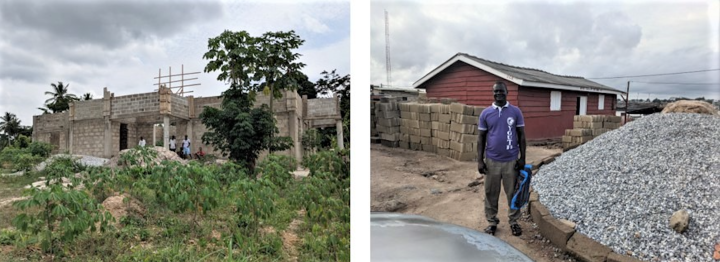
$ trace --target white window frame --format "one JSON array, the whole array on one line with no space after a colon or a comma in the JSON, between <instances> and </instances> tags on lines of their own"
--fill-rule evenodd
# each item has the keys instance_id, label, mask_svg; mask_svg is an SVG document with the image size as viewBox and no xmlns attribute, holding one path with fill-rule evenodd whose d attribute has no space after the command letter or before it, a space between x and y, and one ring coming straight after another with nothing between
<instances>
[{"instance_id":1,"label":"white window frame","mask_svg":"<svg viewBox=\"0 0 720 262\"><path fill-rule=\"evenodd\" d=\"M562 92L560 91L551 91L550 104L550 111L560 111L561 109Z\"/></svg>"},{"instance_id":2,"label":"white window frame","mask_svg":"<svg viewBox=\"0 0 720 262\"><path fill-rule=\"evenodd\" d=\"M599 94L598 101L598 110L604 110L604 102L605 98L603 94Z\"/></svg>"}]
</instances>

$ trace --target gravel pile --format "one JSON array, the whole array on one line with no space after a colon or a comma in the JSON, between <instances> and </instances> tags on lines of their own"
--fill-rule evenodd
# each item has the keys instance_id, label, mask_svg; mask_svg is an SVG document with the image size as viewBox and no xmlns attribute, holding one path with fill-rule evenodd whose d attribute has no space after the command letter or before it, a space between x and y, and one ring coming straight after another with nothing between
<instances>
[{"instance_id":1,"label":"gravel pile","mask_svg":"<svg viewBox=\"0 0 720 262\"><path fill-rule=\"evenodd\" d=\"M606 133L575 149L567 152L548 165L544 165L533 180L533 186L540 195L540 200L556 218L570 220L577 223L576 230L613 249L616 253L630 255L646 261L713 261L713 246L720 241L720 116L680 113L666 114L654 114L629 123L622 128ZM683 234L676 233L669 227L669 220L674 211L686 209L691 215L689 227Z\"/></svg>"},{"instance_id":2,"label":"gravel pile","mask_svg":"<svg viewBox=\"0 0 720 262\"><path fill-rule=\"evenodd\" d=\"M71 157L80 163L86 166L102 166L109 161L105 158L94 157L92 156L78 155L58 154L50 157L36 166L36 171L43 171L46 166L54 161L54 159L61 157Z\"/></svg>"}]
</instances>

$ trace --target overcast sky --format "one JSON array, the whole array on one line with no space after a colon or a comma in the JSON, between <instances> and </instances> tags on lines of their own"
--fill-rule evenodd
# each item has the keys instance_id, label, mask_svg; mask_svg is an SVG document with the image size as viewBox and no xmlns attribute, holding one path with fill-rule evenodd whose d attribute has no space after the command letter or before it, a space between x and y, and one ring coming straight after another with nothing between
<instances>
[{"instance_id":1,"label":"overcast sky","mask_svg":"<svg viewBox=\"0 0 720 262\"><path fill-rule=\"evenodd\" d=\"M70 92L79 96L89 92L96 98L101 98L104 86L117 96L154 91L159 68L165 76L171 66L173 75L179 73L183 63L186 72L202 72L207 62L201 57L207 50L207 39L220 35L224 30L240 31L244 30L256 36L269 31L295 31L305 42L296 52L302 54L300 61L306 64L304 72L314 82L323 70L337 69L338 75L350 74L350 1L178 1L90 1L41 1L12 0L0 2L0 113L9 112L17 114L23 125L32 125L32 116L42 113L38 109L49 96L44 95L44 91L51 91L50 83L69 83ZM216 80L217 72L199 74L199 79L189 82L202 84L190 88L195 96L217 96L228 87Z\"/></svg>"},{"instance_id":2,"label":"overcast sky","mask_svg":"<svg viewBox=\"0 0 720 262\"><path fill-rule=\"evenodd\" d=\"M447 3L421 1L371 1L371 84L386 84L385 27L384 10L388 11L392 86L410 88L414 82L459 52L510 65L540 69L555 74L589 77L613 77L691 71L720 68L720 41L718 41L720 0L635 1L595 1L454 1ZM638 98L701 97L720 99L720 85L667 85L631 83L631 99ZM720 70L710 72L667 76L593 81L624 91L628 81L686 83L720 83Z\"/></svg>"}]
</instances>

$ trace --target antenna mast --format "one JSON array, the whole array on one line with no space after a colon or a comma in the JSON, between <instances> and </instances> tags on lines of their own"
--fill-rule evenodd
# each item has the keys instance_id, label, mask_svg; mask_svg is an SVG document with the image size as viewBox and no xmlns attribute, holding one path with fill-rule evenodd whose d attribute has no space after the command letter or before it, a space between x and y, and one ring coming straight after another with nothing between
<instances>
[{"instance_id":1,"label":"antenna mast","mask_svg":"<svg viewBox=\"0 0 720 262\"><path fill-rule=\"evenodd\" d=\"M388 13L386 9L385 12L385 27L386 53L386 68L387 86L391 86L391 69L390 48L389 28L389 24Z\"/></svg>"}]
</instances>

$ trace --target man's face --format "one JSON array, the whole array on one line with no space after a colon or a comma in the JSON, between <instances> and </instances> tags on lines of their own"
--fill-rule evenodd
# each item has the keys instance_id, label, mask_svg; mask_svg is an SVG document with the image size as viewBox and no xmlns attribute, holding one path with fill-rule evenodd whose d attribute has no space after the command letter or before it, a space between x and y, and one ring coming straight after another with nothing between
<instances>
[{"instance_id":1,"label":"man's face","mask_svg":"<svg viewBox=\"0 0 720 262\"><path fill-rule=\"evenodd\" d=\"M498 104L504 104L506 101L507 94L507 90L506 87L498 85L497 85L493 87L493 93L495 101Z\"/></svg>"}]
</instances>

